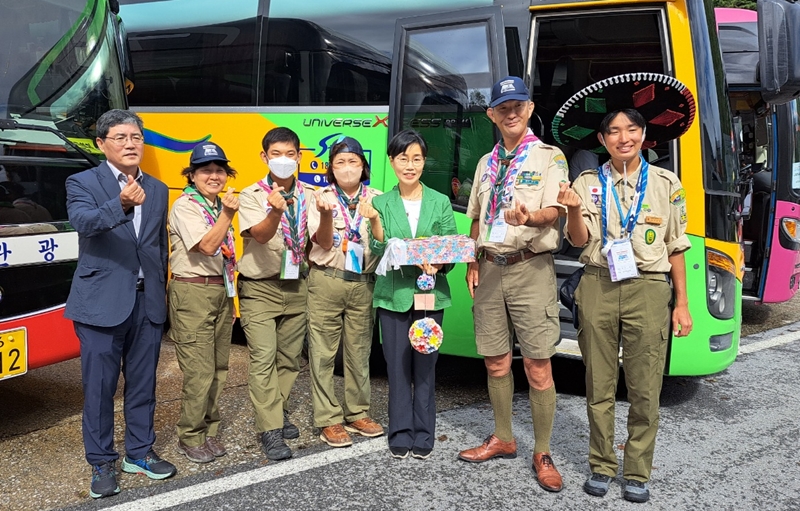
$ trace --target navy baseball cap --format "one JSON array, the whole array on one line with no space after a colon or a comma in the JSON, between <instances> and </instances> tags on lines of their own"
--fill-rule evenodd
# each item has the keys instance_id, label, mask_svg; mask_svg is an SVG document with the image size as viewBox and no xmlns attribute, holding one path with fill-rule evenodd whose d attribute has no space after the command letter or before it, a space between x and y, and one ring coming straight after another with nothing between
<instances>
[{"instance_id":1,"label":"navy baseball cap","mask_svg":"<svg viewBox=\"0 0 800 511\"><path fill-rule=\"evenodd\" d=\"M504 102L511 100L525 101L530 100L530 94L528 89L521 78L513 76L508 76L495 83L491 92L491 100L490 107L494 107Z\"/></svg>"},{"instance_id":2,"label":"navy baseball cap","mask_svg":"<svg viewBox=\"0 0 800 511\"><path fill-rule=\"evenodd\" d=\"M194 147L190 159L190 164L194 165L216 161L229 162L222 148L218 145L212 142L204 142Z\"/></svg>"},{"instance_id":3,"label":"navy baseball cap","mask_svg":"<svg viewBox=\"0 0 800 511\"><path fill-rule=\"evenodd\" d=\"M362 147L360 143L355 139L347 136L343 136L336 140L335 145L339 145L337 144L343 143L346 145L346 149L339 151L339 153L347 152L357 154L363 156L364 152Z\"/></svg>"}]
</instances>

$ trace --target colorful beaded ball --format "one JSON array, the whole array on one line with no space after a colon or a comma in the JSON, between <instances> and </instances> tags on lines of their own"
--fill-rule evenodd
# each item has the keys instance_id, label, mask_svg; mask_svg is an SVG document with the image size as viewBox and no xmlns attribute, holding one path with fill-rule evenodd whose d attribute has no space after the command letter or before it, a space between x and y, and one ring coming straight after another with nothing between
<instances>
[{"instance_id":1,"label":"colorful beaded ball","mask_svg":"<svg viewBox=\"0 0 800 511\"><path fill-rule=\"evenodd\" d=\"M418 320L414 322L409 330L409 338L413 348L419 352L425 354L430 354L439 349L443 340L443 332L441 327L433 318L427 317Z\"/></svg>"},{"instance_id":2,"label":"colorful beaded ball","mask_svg":"<svg viewBox=\"0 0 800 511\"><path fill-rule=\"evenodd\" d=\"M423 274L419 276L416 282L418 288L422 291L430 291L434 289L435 284L435 280L434 276L423 273Z\"/></svg>"}]
</instances>

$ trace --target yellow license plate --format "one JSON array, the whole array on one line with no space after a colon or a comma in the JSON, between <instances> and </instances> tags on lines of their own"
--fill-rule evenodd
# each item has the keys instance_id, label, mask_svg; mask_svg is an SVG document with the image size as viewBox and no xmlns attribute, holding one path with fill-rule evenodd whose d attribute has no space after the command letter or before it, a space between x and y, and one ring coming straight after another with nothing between
<instances>
[{"instance_id":1,"label":"yellow license plate","mask_svg":"<svg viewBox=\"0 0 800 511\"><path fill-rule=\"evenodd\" d=\"M0 380L21 375L26 373L28 364L27 355L27 349L26 328L17 328L19 329L8 330L0 332Z\"/></svg>"}]
</instances>

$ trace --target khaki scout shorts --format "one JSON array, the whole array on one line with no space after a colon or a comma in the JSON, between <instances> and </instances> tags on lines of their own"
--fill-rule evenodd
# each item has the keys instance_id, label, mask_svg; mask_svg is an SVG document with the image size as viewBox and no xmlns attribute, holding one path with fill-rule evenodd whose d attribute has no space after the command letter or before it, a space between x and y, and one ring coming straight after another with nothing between
<instances>
[{"instance_id":1,"label":"khaki scout shorts","mask_svg":"<svg viewBox=\"0 0 800 511\"><path fill-rule=\"evenodd\" d=\"M481 257L479 264L479 284L475 291L473 311L475 326L477 352L483 356L497 356L506 354L513 349L514 332L523 357L533 359L547 359L555 354L555 347L560 338L559 306L557 300L557 290L553 256L550 252L538 254L530 259L507 266L499 266Z\"/></svg>"}]
</instances>

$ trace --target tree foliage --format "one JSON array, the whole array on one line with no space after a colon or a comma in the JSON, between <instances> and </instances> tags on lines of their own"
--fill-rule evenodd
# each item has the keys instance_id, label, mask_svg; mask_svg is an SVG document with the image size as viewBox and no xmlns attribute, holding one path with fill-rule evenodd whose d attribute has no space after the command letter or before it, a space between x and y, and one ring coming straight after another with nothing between
<instances>
[{"instance_id":1,"label":"tree foliage","mask_svg":"<svg viewBox=\"0 0 800 511\"><path fill-rule=\"evenodd\" d=\"M715 7L738 8L756 10L756 0L714 0Z\"/></svg>"}]
</instances>

